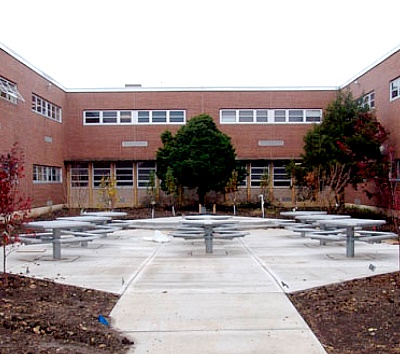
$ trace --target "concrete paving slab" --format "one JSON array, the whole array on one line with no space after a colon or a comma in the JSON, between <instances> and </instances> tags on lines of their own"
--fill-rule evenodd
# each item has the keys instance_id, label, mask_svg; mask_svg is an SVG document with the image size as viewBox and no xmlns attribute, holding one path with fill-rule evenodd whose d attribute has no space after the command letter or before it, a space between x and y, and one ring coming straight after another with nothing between
<instances>
[{"instance_id":1,"label":"concrete paving slab","mask_svg":"<svg viewBox=\"0 0 400 354\"><path fill-rule=\"evenodd\" d=\"M231 240L215 240L214 253L206 255L204 241L188 241L172 238L167 243L152 242L152 236L165 225L167 229L180 221L177 217L170 221L164 219L157 225L157 219L146 221L146 229L131 229L116 232L104 238L91 242L88 247L63 245L62 260L52 260L52 244L21 246L18 250L11 252L7 259L9 272L50 279L58 282L122 294L121 298L111 315L111 323L137 343L130 353L234 353L325 353L323 347L286 297L285 293L372 275L399 270L399 245L355 243L355 258L347 258L344 243L330 243L323 247L317 241L304 238L289 230L279 229L253 229L247 237Z\"/></svg>"},{"instance_id":2,"label":"concrete paving slab","mask_svg":"<svg viewBox=\"0 0 400 354\"><path fill-rule=\"evenodd\" d=\"M285 330L261 330L249 333L248 331L199 331L159 332L141 332L135 334L136 346L130 353L139 354L157 353L168 354L186 353L195 354L215 353L222 354L291 354L296 353L321 354L321 348L318 342L315 341L308 331L292 331L288 334ZM302 351L302 347L299 343L303 344L307 351Z\"/></svg>"}]
</instances>

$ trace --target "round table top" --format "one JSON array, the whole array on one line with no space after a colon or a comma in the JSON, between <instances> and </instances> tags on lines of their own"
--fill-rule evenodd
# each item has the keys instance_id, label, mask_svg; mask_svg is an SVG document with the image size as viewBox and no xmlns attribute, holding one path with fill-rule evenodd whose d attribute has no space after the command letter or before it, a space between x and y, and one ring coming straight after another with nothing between
<instances>
[{"instance_id":1,"label":"round table top","mask_svg":"<svg viewBox=\"0 0 400 354\"><path fill-rule=\"evenodd\" d=\"M99 211L97 212L85 212L80 215L84 216L88 215L93 216L115 217L122 217L127 215L127 213L126 212L108 211Z\"/></svg>"},{"instance_id":2,"label":"round table top","mask_svg":"<svg viewBox=\"0 0 400 354\"><path fill-rule=\"evenodd\" d=\"M105 222L111 220L111 217L104 216L86 215L81 215L79 216L74 216L60 217L56 219L59 220L65 220L78 221L97 222Z\"/></svg>"},{"instance_id":3,"label":"round table top","mask_svg":"<svg viewBox=\"0 0 400 354\"><path fill-rule=\"evenodd\" d=\"M25 226L34 228L53 229L61 229L66 228L64 229L72 228L89 227L93 226L93 224L89 222L82 221L60 220L49 220L45 221L35 221L26 223Z\"/></svg>"}]
</instances>

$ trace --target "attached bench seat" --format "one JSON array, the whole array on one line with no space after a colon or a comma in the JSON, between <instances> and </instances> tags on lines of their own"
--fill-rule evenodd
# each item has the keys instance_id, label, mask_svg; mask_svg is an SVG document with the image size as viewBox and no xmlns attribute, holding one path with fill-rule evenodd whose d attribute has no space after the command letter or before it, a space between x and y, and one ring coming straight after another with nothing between
<instances>
[{"instance_id":1,"label":"attached bench seat","mask_svg":"<svg viewBox=\"0 0 400 354\"><path fill-rule=\"evenodd\" d=\"M300 233L301 237L306 237L307 234L316 232L320 231L316 228L305 227L302 227L298 228L291 228L290 230L297 233Z\"/></svg>"},{"instance_id":2,"label":"attached bench seat","mask_svg":"<svg viewBox=\"0 0 400 354\"><path fill-rule=\"evenodd\" d=\"M356 233L356 235L355 240L360 241L371 243L379 243L384 240L394 239L398 239L398 235L394 233L390 232L370 231L365 230L361 230Z\"/></svg>"},{"instance_id":3,"label":"attached bench seat","mask_svg":"<svg viewBox=\"0 0 400 354\"><path fill-rule=\"evenodd\" d=\"M338 242L345 241L346 239L346 230L344 229L335 229L333 230L315 231L307 234L307 236L313 239L319 240L321 245L325 245L327 241L328 242Z\"/></svg>"}]
</instances>

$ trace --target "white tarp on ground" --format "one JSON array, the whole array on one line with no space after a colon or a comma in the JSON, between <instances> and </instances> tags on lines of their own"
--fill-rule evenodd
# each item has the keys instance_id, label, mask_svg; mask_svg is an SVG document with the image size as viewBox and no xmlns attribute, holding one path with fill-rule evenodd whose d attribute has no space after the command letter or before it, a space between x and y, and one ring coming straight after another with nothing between
<instances>
[{"instance_id":1,"label":"white tarp on ground","mask_svg":"<svg viewBox=\"0 0 400 354\"><path fill-rule=\"evenodd\" d=\"M151 241L161 243L170 242L170 240L171 238L167 235L158 230L155 230L153 236L147 236L143 237L143 240L147 241Z\"/></svg>"}]
</instances>

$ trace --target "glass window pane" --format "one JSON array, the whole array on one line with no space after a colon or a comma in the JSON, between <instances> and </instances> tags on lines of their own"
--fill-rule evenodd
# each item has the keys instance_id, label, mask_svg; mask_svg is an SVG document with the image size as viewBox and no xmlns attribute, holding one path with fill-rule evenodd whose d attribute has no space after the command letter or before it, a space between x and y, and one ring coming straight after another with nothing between
<instances>
[{"instance_id":1,"label":"glass window pane","mask_svg":"<svg viewBox=\"0 0 400 354\"><path fill-rule=\"evenodd\" d=\"M170 111L169 113L170 115L169 119L171 123L183 123L184 121L184 111Z\"/></svg>"},{"instance_id":2,"label":"glass window pane","mask_svg":"<svg viewBox=\"0 0 400 354\"><path fill-rule=\"evenodd\" d=\"M274 113L274 121L277 122L286 122L286 111L284 110L275 110Z\"/></svg>"},{"instance_id":3,"label":"glass window pane","mask_svg":"<svg viewBox=\"0 0 400 354\"><path fill-rule=\"evenodd\" d=\"M132 112L130 111L120 111L120 123L132 123Z\"/></svg>"},{"instance_id":4,"label":"glass window pane","mask_svg":"<svg viewBox=\"0 0 400 354\"><path fill-rule=\"evenodd\" d=\"M120 162L116 162L116 180L117 186L133 186L133 163L130 161L124 161Z\"/></svg>"},{"instance_id":5,"label":"glass window pane","mask_svg":"<svg viewBox=\"0 0 400 354\"><path fill-rule=\"evenodd\" d=\"M306 110L306 122L321 122L322 114L323 113L319 110Z\"/></svg>"},{"instance_id":6,"label":"glass window pane","mask_svg":"<svg viewBox=\"0 0 400 354\"><path fill-rule=\"evenodd\" d=\"M222 110L221 113L221 122L228 123L235 123L236 121L236 110Z\"/></svg>"},{"instance_id":7,"label":"glass window pane","mask_svg":"<svg viewBox=\"0 0 400 354\"><path fill-rule=\"evenodd\" d=\"M268 122L268 110L257 110L256 113L256 120L257 122L261 122L265 123Z\"/></svg>"},{"instance_id":8,"label":"glass window pane","mask_svg":"<svg viewBox=\"0 0 400 354\"><path fill-rule=\"evenodd\" d=\"M100 112L98 111L86 111L85 113L84 111L85 123L90 124L100 123Z\"/></svg>"},{"instance_id":9,"label":"glass window pane","mask_svg":"<svg viewBox=\"0 0 400 354\"><path fill-rule=\"evenodd\" d=\"M153 111L152 114L152 122L155 123L166 123L167 121L167 112L165 111Z\"/></svg>"},{"instance_id":10,"label":"glass window pane","mask_svg":"<svg viewBox=\"0 0 400 354\"><path fill-rule=\"evenodd\" d=\"M302 122L304 121L303 116L303 110L289 110L289 122Z\"/></svg>"},{"instance_id":11,"label":"glass window pane","mask_svg":"<svg viewBox=\"0 0 400 354\"><path fill-rule=\"evenodd\" d=\"M103 122L104 124L117 123L117 111L104 111L103 114Z\"/></svg>"},{"instance_id":12,"label":"glass window pane","mask_svg":"<svg viewBox=\"0 0 400 354\"><path fill-rule=\"evenodd\" d=\"M138 123L148 123L150 122L149 118L150 114L149 111L138 111Z\"/></svg>"},{"instance_id":13,"label":"glass window pane","mask_svg":"<svg viewBox=\"0 0 400 354\"><path fill-rule=\"evenodd\" d=\"M252 122L254 121L253 117L254 113L253 110L239 110L239 122Z\"/></svg>"}]
</instances>

